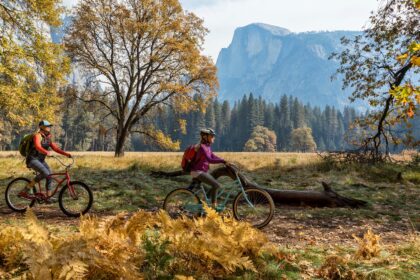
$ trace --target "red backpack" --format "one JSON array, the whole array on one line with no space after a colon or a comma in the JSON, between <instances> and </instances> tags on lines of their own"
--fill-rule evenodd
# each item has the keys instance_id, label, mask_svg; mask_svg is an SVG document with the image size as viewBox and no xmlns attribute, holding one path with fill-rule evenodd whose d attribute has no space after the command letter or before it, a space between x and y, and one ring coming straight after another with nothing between
<instances>
[{"instance_id":1,"label":"red backpack","mask_svg":"<svg viewBox=\"0 0 420 280\"><path fill-rule=\"evenodd\" d=\"M184 172L190 172L192 164L195 162L196 155L200 146L201 145L189 145L185 150L182 159L181 166Z\"/></svg>"}]
</instances>

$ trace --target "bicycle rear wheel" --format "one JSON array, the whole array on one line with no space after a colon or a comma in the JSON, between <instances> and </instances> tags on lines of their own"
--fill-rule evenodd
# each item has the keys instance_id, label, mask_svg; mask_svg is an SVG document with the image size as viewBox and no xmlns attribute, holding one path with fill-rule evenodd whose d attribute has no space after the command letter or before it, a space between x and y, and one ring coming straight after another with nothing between
<instances>
[{"instance_id":1,"label":"bicycle rear wheel","mask_svg":"<svg viewBox=\"0 0 420 280\"><path fill-rule=\"evenodd\" d=\"M59 204L60 208L67 216L74 217L78 217L82 215L87 213L90 209L93 203L93 196L92 192L88 186L82 182L69 182L72 187L72 191L68 185L64 186L61 190L59 194Z\"/></svg>"},{"instance_id":2,"label":"bicycle rear wheel","mask_svg":"<svg viewBox=\"0 0 420 280\"><path fill-rule=\"evenodd\" d=\"M197 195L190 190L182 188L176 189L169 193L166 197L164 201L163 208L169 215L171 217L176 219L182 216L185 216L190 218L197 217L201 215L203 210L202 204L200 200Z\"/></svg>"},{"instance_id":3,"label":"bicycle rear wheel","mask_svg":"<svg viewBox=\"0 0 420 280\"><path fill-rule=\"evenodd\" d=\"M271 220L273 216L275 207L274 203L272 198L266 191L258 189L246 189L244 194L243 192L239 192L235 198L233 204L233 209L234 217L238 220L247 222L251 224L255 227L260 229L266 226Z\"/></svg>"},{"instance_id":4,"label":"bicycle rear wheel","mask_svg":"<svg viewBox=\"0 0 420 280\"><path fill-rule=\"evenodd\" d=\"M25 178L17 178L13 180L8 184L8 185L5 192L5 199L8 206L8 207L14 211L22 213L26 211L28 207L32 207L35 203L35 199L30 199L21 197L20 198L18 194L24 190L27 185L30 181L29 179Z\"/></svg>"}]
</instances>

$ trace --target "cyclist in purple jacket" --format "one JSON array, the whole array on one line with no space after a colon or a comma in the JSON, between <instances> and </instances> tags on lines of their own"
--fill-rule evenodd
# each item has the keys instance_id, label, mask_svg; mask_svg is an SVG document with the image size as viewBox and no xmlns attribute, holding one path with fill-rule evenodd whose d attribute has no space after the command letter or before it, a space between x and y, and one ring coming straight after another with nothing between
<instances>
[{"instance_id":1,"label":"cyclist in purple jacket","mask_svg":"<svg viewBox=\"0 0 420 280\"><path fill-rule=\"evenodd\" d=\"M212 205L215 209L216 205L216 194L218 189L221 185L212 175L208 173L209 168L209 164L227 163L224 159L217 157L211 150L211 146L215 140L215 132L211 129L202 129L200 132L201 139L194 162L192 163L191 170L191 176L206 184L210 185L212 187L210 192L211 196Z\"/></svg>"}]
</instances>

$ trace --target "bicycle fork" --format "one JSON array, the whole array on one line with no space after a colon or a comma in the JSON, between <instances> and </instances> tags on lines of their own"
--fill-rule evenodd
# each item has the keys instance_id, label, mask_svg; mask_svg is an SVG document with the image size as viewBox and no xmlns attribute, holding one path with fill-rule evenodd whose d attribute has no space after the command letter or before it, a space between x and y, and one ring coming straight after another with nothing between
<instances>
[{"instance_id":1,"label":"bicycle fork","mask_svg":"<svg viewBox=\"0 0 420 280\"><path fill-rule=\"evenodd\" d=\"M70 195L73 200L78 200L78 196L73 187L70 183L70 177L68 173L66 173L66 177L67 185Z\"/></svg>"},{"instance_id":2,"label":"bicycle fork","mask_svg":"<svg viewBox=\"0 0 420 280\"><path fill-rule=\"evenodd\" d=\"M236 174L237 178L237 181L241 189L241 191L246 201L250 206L250 207L254 208L254 207L253 203L249 200L244 188L242 184L242 183L237 175Z\"/></svg>"}]
</instances>

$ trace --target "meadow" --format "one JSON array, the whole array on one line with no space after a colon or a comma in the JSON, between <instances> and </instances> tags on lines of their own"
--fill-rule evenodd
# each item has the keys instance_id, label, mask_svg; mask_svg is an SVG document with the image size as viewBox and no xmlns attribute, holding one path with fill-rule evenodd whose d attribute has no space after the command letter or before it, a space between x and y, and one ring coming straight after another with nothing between
<instances>
[{"instance_id":1,"label":"meadow","mask_svg":"<svg viewBox=\"0 0 420 280\"><path fill-rule=\"evenodd\" d=\"M343 195L368 201L368 206L360 209L291 207L278 205L273 221L261 232L285 257L280 260L268 260L261 272L252 274L229 274L229 278L273 279L420 279L420 243L418 235L420 228L420 165L413 153L394 156L401 162L374 165L336 164L322 160L317 154L303 153L218 153L222 157L237 164L248 178L264 187L279 189L297 189L322 190L321 181L329 182L333 189ZM153 178L150 173L157 170L172 171L179 169L182 153L141 153L127 152L125 158L114 158L112 153L74 152L76 163L71 173L74 178L86 182L94 192L94 205L90 214L100 221L108 221L118 214L130 218L140 209L153 214L160 209L165 195L175 188L187 186L190 180L188 176L172 178ZM65 217L56 204L33 208L39 222L51 235L62 237L79 233L79 220ZM19 176L33 176L16 152L2 152L0 156L0 188L2 195L10 179ZM0 225L15 227L24 226L27 222L22 214L11 213L2 197L0 201ZM359 250L377 251L372 258L358 258ZM60 170L60 165L53 159L49 159L50 166L55 170ZM357 241L370 229L373 233L364 239ZM0 254L0 280L2 274ZM145 278L154 279L148 273ZM221 179L226 184L228 179Z\"/></svg>"}]
</instances>

